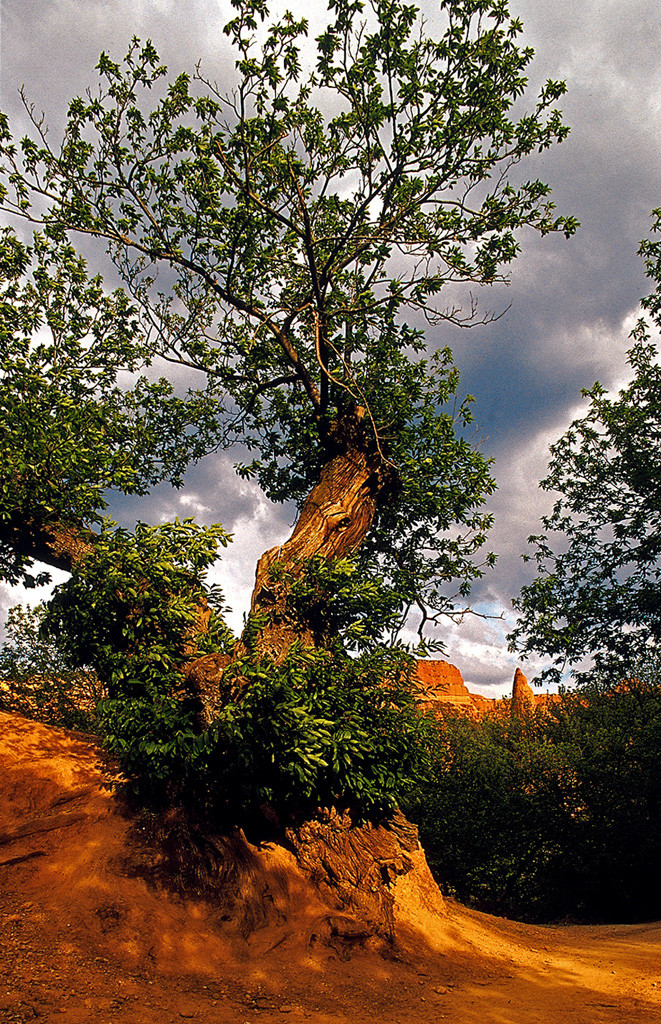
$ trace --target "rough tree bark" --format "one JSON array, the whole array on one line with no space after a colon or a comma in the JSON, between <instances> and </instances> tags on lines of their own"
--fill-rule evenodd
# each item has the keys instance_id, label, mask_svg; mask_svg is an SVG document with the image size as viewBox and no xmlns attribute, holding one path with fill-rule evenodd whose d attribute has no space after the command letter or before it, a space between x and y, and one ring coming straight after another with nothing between
<instances>
[{"instance_id":1,"label":"rough tree bark","mask_svg":"<svg viewBox=\"0 0 661 1024\"><path fill-rule=\"evenodd\" d=\"M291 580L301 575L307 561L314 557L339 558L356 550L369 532L384 483L377 455L353 448L331 459L324 467L319 481L306 499L291 536L284 544L270 549L259 559L251 603L251 615L266 615L268 621L259 634L257 652L280 662L295 639L312 646L323 644L324 637L315 632L313 623L292 620L291 610L287 606L288 583L281 584L271 576L275 568Z\"/></svg>"},{"instance_id":2,"label":"rough tree bark","mask_svg":"<svg viewBox=\"0 0 661 1024\"><path fill-rule=\"evenodd\" d=\"M56 521L39 521L24 514L22 510L17 509L13 516L0 525L0 546L12 550L18 555L37 560L55 568L70 572L92 551L98 538L94 532L79 524Z\"/></svg>"},{"instance_id":3,"label":"rough tree bark","mask_svg":"<svg viewBox=\"0 0 661 1024\"><path fill-rule=\"evenodd\" d=\"M313 646L322 645L326 637L317 633L313 622L292 621L292 609L287 606L288 584L278 584L278 576L284 575L290 582L300 576L311 558L340 558L356 550L368 534L379 502L394 484L395 474L376 442L362 407L351 407L328 431L327 441L328 459L322 469L319 480L305 501L290 538L282 545L269 550L259 559L251 604L251 615L266 617L267 623L259 633L257 652L279 662L295 640Z\"/></svg>"},{"instance_id":4,"label":"rough tree bark","mask_svg":"<svg viewBox=\"0 0 661 1024\"><path fill-rule=\"evenodd\" d=\"M369 822L356 823L349 813L330 808L320 810L315 817L286 830L286 839L293 850L300 867L328 902L335 901L346 916L332 924L337 933L344 938L362 938L376 934L392 943L396 937L396 923L394 913L394 884L398 878L417 871L416 855L421 852L417 829L398 810L387 820L377 824Z\"/></svg>"},{"instance_id":5,"label":"rough tree bark","mask_svg":"<svg viewBox=\"0 0 661 1024\"><path fill-rule=\"evenodd\" d=\"M259 559L251 601L251 626L235 647L234 659L251 653L268 658L277 664L283 661L294 641L312 647L323 647L328 640L318 622L294 610L289 599L292 582L301 576L311 558L340 558L357 550L369 532L378 506L396 484L395 472L378 447L365 421L364 409L358 408L352 410L329 431L330 456L321 471L319 480L306 498L290 537L284 544L267 550ZM200 701L200 724L208 727L223 702L223 674L232 658L221 654L209 654L191 662L186 672L189 689ZM253 623L261 621L259 628L255 631Z\"/></svg>"}]
</instances>

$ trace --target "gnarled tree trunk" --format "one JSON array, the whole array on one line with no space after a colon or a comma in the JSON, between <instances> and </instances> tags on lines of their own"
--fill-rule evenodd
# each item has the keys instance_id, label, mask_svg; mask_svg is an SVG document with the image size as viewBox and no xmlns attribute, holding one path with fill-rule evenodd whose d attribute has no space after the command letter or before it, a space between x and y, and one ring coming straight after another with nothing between
<instances>
[{"instance_id":1,"label":"gnarled tree trunk","mask_svg":"<svg viewBox=\"0 0 661 1024\"><path fill-rule=\"evenodd\" d=\"M378 505L393 482L393 473L379 452L368 443L357 416L348 426L348 443L330 457L304 504L290 538L282 545L269 549L258 562L251 606L253 621L262 619L249 641L244 637L237 646L235 656L244 655L248 649L279 664L294 642L321 647L327 640L302 610L295 611L290 600L291 584L300 577L311 558L340 558L358 549L370 530ZM293 852L300 870L310 879L325 902L339 910L327 917L330 943L338 942L350 948L375 936L392 943L396 938L395 892L402 877L420 900L423 894L436 913L442 913L442 898L430 874L415 828L398 811L378 823L354 820L349 812L327 807L308 819L286 828L279 839ZM210 724L223 702L223 674L231 659L228 655L208 655L192 663L188 675L203 703L202 724Z\"/></svg>"},{"instance_id":2,"label":"gnarled tree trunk","mask_svg":"<svg viewBox=\"0 0 661 1024\"><path fill-rule=\"evenodd\" d=\"M312 625L304 621L292 619L291 609L287 605L287 596L292 579L299 578L310 558L339 558L356 550L369 532L384 483L379 456L351 447L347 452L335 455L324 467L319 481L306 499L291 536L284 544L270 549L258 561L250 612L254 616L266 615L266 623L259 633L257 652L279 662L295 640L313 646L323 643L323 637L316 634ZM285 577L282 583L278 578L279 574Z\"/></svg>"},{"instance_id":3,"label":"gnarled tree trunk","mask_svg":"<svg viewBox=\"0 0 661 1024\"><path fill-rule=\"evenodd\" d=\"M277 664L283 661L293 643L322 648L328 640L317 623L292 607L290 596L292 582L300 578L311 558L340 558L357 550L369 532L379 503L395 481L393 469L377 448L363 420L364 411L360 408L351 410L329 433L333 450L321 471L319 480L306 498L290 538L283 544L267 550L259 559L251 602L251 623L234 650L234 659L250 653L270 659ZM188 685L200 702L199 722L206 727L212 722L223 700L223 674L232 658L226 655L210 654L192 661L187 670Z\"/></svg>"}]
</instances>

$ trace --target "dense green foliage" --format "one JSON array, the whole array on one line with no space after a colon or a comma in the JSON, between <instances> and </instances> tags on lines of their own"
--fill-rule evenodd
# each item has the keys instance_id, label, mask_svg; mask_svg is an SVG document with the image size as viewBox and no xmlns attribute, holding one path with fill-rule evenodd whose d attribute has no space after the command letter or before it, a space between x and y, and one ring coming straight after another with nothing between
<instances>
[{"instance_id":1,"label":"dense green foliage","mask_svg":"<svg viewBox=\"0 0 661 1024\"><path fill-rule=\"evenodd\" d=\"M221 527L201 528L186 521L152 528L140 523L133 535L106 524L97 545L37 617L16 612L12 618L15 635L0 661L11 672L36 676L42 651L50 654L37 681L42 704L58 685L53 665L91 666L108 686L98 709L98 730L119 760L132 792L147 804L184 806L189 814L218 822L253 821L263 804L285 818L322 805L351 806L357 813L377 813L393 808L404 788L411 785L424 763L426 724L416 709L409 678L411 661L402 650L385 650L372 642L370 654L349 658L338 639L331 651L292 648L283 664L277 666L248 649L243 657L235 657L222 679L223 706L209 729L201 730L195 696L185 688L185 666L196 654L231 651L234 641L222 619L222 596L206 583L206 571L228 538ZM355 571L347 564L337 567L345 586L334 594L333 623L344 633L365 639L366 630L359 626L364 586L350 587ZM211 608L211 617L201 632L199 626L200 607ZM39 624L42 634L24 629ZM250 630L243 638L250 645Z\"/></svg>"},{"instance_id":2,"label":"dense green foliage","mask_svg":"<svg viewBox=\"0 0 661 1024\"><path fill-rule=\"evenodd\" d=\"M206 584L206 572L217 556L218 546L226 546L230 538L221 526L201 527L188 520L152 527L138 522L133 535L107 522L92 552L74 571L68 580L55 589L45 620L45 628L69 660L77 665L92 665L108 687L111 697L127 697L144 693L148 696L180 688L185 662L206 651L223 649L234 640L222 619L222 594ZM212 619L204 630L198 628L200 610L209 607Z\"/></svg>"},{"instance_id":3,"label":"dense green foliage","mask_svg":"<svg viewBox=\"0 0 661 1024\"><path fill-rule=\"evenodd\" d=\"M417 710L410 681L411 659L402 651L377 650L352 659L337 646L333 652L292 649L282 666L249 656L235 660L223 680L223 709L208 730L200 731L195 704L182 686L181 639L198 610L185 577L191 566L167 566L168 554L180 559L181 541L168 552L174 533L168 526L161 534L146 528L146 554L159 552L150 566L146 557L142 563L151 580L135 590L131 561L140 540L130 542L127 556L119 539L109 536L104 550L57 592L50 606L37 612L12 611L7 641L0 654L0 671L14 682L0 689L0 708L24 713L50 723L97 730L121 765L130 791L146 805L184 807L191 816L217 825L242 823L265 829L262 807L286 821L319 806L346 805L359 815L383 813L396 806L402 793L424 774L429 742L429 724ZM219 619L203 637L192 637L198 648L227 646L229 635ZM71 667L85 660L110 680L104 689L94 674ZM187 526L198 553L212 538L194 535L190 524L179 524L179 531ZM155 575L171 583L180 572L181 590L159 589ZM104 589L101 583L108 568L110 577Z\"/></svg>"},{"instance_id":4,"label":"dense green foliage","mask_svg":"<svg viewBox=\"0 0 661 1024\"><path fill-rule=\"evenodd\" d=\"M420 827L421 837L432 871L443 888L479 909L524 920L548 921L568 917L576 920L621 921L652 919L661 915L658 874L661 851L661 678L658 662L640 666L640 679L622 683L595 676L578 691L565 691L548 712L532 712L513 718L503 714L475 722L451 718L439 727L431 780L413 788L404 807Z\"/></svg>"},{"instance_id":5,"label":"dense green foliage","mask_svg":"<svg viewBox=\"0 0 661 1024\"><path fill-rule=\"evenodd\" d=\"M109 490L143 494L164 477L178 483L189 460L200 455L209 443L210 424L201 403L192 394L180 399L165 379L152 381L141 375L128 387L128 374L148 368L153 354L134 305L120 289L107 295L100 277L89 278L84 260L61 238L35 234L31 247L23 244L7 228L0 233L0 561L0 578L10 582L35 583L29 571L31 559L19 550L21 539L52 524L88 525L99 522Z\"/></svg>"},{"instance_id":6,"label":"dense green foliage","mask_svg":"<svg viewBox=\"0 0 661 1024\"><path fill-rule=\"evenodd\" d=\"M329 5L329 24L312 46L306 42L307 24L289 14L271 22L264 0L232 0L236 13L225 30L237 62L221 88L198 72L169 81L152 45L134 40L123 64L101 55L99 91L71 101L63 143L52 147L39 122L17 148L3 120L0 143L5 175L3 206L27 218L44 219L52 230L85 233L107 239L116 266L151 325L154 349L187 369L212 404L224 445L239 440L256 454L239 472L254 475L272 499L302 501L324 465L345 441L341 428L357 405L366 411L370 449L390 483L360 557L399 597L402 605L451 613L481 568L473 562L491 521L480 508L493 487L486 459L458 434L471 418L470 402L455 401L457 375L448 354L424 359L427 342L417 322L470 324L478 318L467 288L502 281L507 264L517 255L520 230L574 232L575 219L555 216L546 183L515 179L519 161L564 139L568 131L554 105L565 85L548 81L527 112L522 108L532 50L516 45L522 28L503 0L445 0L432 24L400 0L337 0ZM467 309L446 305L442 289L466 284Z\"/></svg>"},{"instance_id":7,"label":"dense green foliage","mask_svg":"<svg viewBox=\"0 0 661 1024\"><path fill-rule=\"evenodd\" d=\"M418 776L425 759L426 722L417 712L407 680L407 661L392 653L350 660L343 653L292 649L283 665L247 658L232 663L222 709L210 728L201 734L191 712L187 715L169 693L150 700L138 697L107 702L102 706L102 718L111 750L118 754L133 791L148 803L184 806L189 814L218 823L251 824L262 829L277 816L283 823L323 806L348 806L359 814L377 814L395 807L403 790Z\"/></svg>"}]
</instances>

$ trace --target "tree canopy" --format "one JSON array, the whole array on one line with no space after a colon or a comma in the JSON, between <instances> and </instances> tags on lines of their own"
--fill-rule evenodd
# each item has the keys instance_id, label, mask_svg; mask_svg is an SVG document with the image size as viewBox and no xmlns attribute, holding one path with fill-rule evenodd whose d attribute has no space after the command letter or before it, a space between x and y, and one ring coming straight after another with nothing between
<instances>
[{"instance_id":1,"label":"tree canopy","mask_svg":"<svg viewBox=\"0 0 661 1024\"><path fill-rule=\"evenodd\" d=\"M549 474L540 486L558 495L551 513L542 520L546 533L529 538L535 549L538 576L524 588L515 604L522 616L510 640L525 655L533 650L551 657L554 665L544 674L558 678L563 668L589 660L599 669L631 675L657 651L661 640L661 368L656 345L651 341L649 324L641 319L632 333L633 344L627 356L634 378L614 396L597 383L582 394L590 401L586 414L573 422L564 436L552 447ZM659 325L661 270L659 240L652 239L641 244L648 275L658 283L654 292L642 304ZM658 231L660 211L656 211Z\"/></svg>"},{"instance_id":2,"label":"tree canopy","mask_svg":"<svg viewBox=\"0 0 661 1024\"><path fill-rule=\"evenodd\" d=\"M72 231L106 239L116 267L141 312L150 351L191 371L201 408L214 410L220 444L240 443L253 454L236 465L240 474L254 475L272 500L296 500L302 509L298 531L280 557L287 565L357 552L361 570L375 573L396 596L402 615L417 604L423 618L452 610L481 568L473 561L491 521L480 507L493 487L487 461L465 436L471 402L456 399L458 377L447 349L430 354L424 327L474 323L481 315L471 297L463 310L457 297L460 286L487 285L503 280L507 264L517 255L519 229L572 234L576 220L555 215L546 183L515 178L519 161L562 140L568 132L555 105L565 85L548 81L528 111L522 107L532 49L517 45L522 26L502 0L445 0L431 32L415 7L393 0L338 0L330 4L328 25L312 45L306 41L307 23L288 14L271 22L264 0L232 0L236 15L224 29L237 57L232 82L217 84L200 70L170 80L152 45L134 40L123 63L101 55L99 90L71 101L63 141L52 146L42 119L32 114L35 132L16 148L3 119L4 208L44 224L51 234ZM259 573L253 610L262 608L267 587Z\"/></svg>"},{"instance_id":3,"label":"tree canopy","mask_svg":"<svg viewBox=\"0 0 661 1024\"><path fill-rule=\"evenodd\" d=\"M38 583L29 570L34 557L68 570L89 547L91 526L100 522L109 489L144 495L157 482L166 478L178 483L189 460L206 450L212 423L193 394L177 398L169 381L138 374L148 368L153 354L138 318L136 307L121 288L108 295L99 276L89 277L84 259L63 239L36 234L30 246L24 245L9 228L0 234L0 444L3 455L0 471L0 577L10 582Z\"/></svg>"}]
</instances>

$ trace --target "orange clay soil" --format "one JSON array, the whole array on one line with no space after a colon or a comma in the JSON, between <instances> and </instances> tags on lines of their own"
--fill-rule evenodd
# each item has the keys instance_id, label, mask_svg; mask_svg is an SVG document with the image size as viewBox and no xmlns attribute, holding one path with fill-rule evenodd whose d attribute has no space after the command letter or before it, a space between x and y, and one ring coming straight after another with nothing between
<instances>
[{"instance_id":1,"label":"orange clay soil","mask_svg":"<svg viewBox=\"0 0 661 1024\"><path fill-rule=\"evenodd\" d=\"M449 1021L458 1024L535 1024L661 1022L661 925L533 927L479 914L439 897L423 869L396 880L396 945L351 938L349 928L333 929L333 912L299 871L290 853L272 843L255 852L254 867L243 880L265 911L251 930L221 912L213 901L180 897L149 879L149 861L136 839L136 830L112 792L96 746L80 736L0 713L0 1021L110 1022L164 1024L186 1020L228 1024L312 1021L321 1024L369 1024Z\"/></svg>"}]
</instances>

